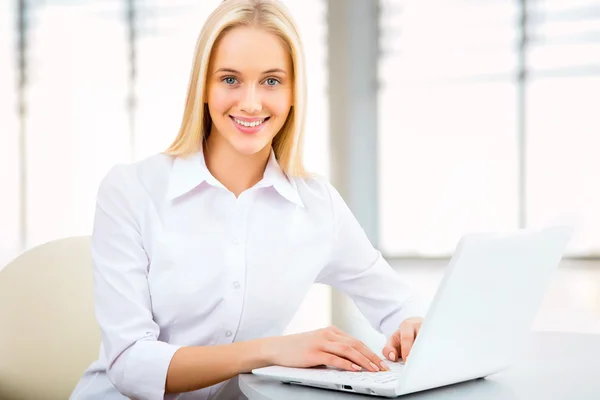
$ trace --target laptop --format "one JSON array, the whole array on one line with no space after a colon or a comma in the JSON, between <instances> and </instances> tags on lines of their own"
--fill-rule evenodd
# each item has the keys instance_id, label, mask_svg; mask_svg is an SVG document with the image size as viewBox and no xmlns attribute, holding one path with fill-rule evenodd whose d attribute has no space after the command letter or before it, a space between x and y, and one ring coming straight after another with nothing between
<instances>
[{"instance_id":1,"label":"laptop","mask_svg":"<svg viewBox=\"0 0 600 400\"><path fill-rule=\"evenodd\" d=\"M539 229L526 229L505 233L482 233L465 235L460 240L433 300L406 363L386 361L391 371L371 372L351 372L323 366L312 368L292 368L273 366L253 370L252 374L286 383L385 397L394 397L485 377L508 368L522 353L530 338L531 326L572 235L572 228L556 226Z\"/></svg>"}]
</instances>

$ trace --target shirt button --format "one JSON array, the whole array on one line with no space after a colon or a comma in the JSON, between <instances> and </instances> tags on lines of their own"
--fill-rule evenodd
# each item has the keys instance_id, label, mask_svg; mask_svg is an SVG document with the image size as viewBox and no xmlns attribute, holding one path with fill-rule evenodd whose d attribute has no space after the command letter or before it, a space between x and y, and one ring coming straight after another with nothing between
<instances>
[{"instance_id":1,"label":"shirt button","mask_svg":"<svg viewBox=\"0 0 600 400\"><path fill-rule=\"evenodd\" d=\"M227 336L225 337L230 337L232 336L232 332L228 330L229 331L226 331L225 335Z\"/></svg>"},{"instance_id":2,"label":"shirt button","mask_svg":"<svg viewBox=\"0 0 600 400\"><path fill-rule=\"evenodd\" d=\"M239 245L240 242L238 238L233 238L233 244L235 245Z\"/></svg>"},{"instance_id":3,"label":"shirt button","mask_svg":"<svg viewBox=\"0 0 600 400\"><path fill-rule=\"evenodd\" d=\"M240 287L240 283L238 281L234 281L233 283L233 287L236 289L239 289Z\"/></svg>"}]
</instances>

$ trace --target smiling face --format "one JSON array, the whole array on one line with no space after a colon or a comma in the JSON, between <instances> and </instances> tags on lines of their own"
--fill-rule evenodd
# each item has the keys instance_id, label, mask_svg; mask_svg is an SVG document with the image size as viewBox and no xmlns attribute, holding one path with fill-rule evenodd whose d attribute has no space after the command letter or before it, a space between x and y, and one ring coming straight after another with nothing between
<instances>
[{"instance_id":1,"label":"smiling face","mask_svg":"<svg viewBox=\"0 0 600 400\"><path fill-rule=\"evenodd\" d=\"M293 71L291 57L282 40L277 36L263 29L251 27L236 27L226 33L217 44L213 50L207 77L207 101L212 124L209 141L226 144L238 153L244 155L251 155L270 148L271 142L287 120L293 100Z\"/></svg>"}]
</instances>

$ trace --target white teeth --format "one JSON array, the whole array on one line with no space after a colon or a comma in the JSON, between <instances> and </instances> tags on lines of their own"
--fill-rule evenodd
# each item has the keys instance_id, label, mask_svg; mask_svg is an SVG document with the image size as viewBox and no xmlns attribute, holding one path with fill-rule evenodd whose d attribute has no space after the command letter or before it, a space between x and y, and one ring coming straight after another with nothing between
<instances>
[{"instance_id":1,"label":"white teeth","mask_svg":"<svg viewBox=\"0 0 600 400\"><path fill-rule=\"evenodd\" d=\"M254 127L262 124L265 120L264 120L249 122L244 121L240 120L234 118L234 121L239 124L246 127Z\"/></svg>"}]
</instances>

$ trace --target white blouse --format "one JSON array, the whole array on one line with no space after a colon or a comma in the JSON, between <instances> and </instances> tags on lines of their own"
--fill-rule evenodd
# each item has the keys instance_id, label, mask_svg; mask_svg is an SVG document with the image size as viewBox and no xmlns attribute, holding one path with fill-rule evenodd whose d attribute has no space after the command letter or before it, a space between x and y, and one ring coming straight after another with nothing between
<instances>
[{"instance_id":1,"label":"white blouse","mask_svg":"<svg viewBox=\"0 0 600 400\"><path fill-rule=\"evenodd\" d=\"M187 159L158 154L133 164L115 166L102 181L99 189L91 246L93 264L95 308L103 339L98 360L89 366L70 399L124 399L121 394L138 399L200 399L231 398L231 391L238 390L230 380L195 392L164 396L167 369L174 352L182 346L213 346L282 334L314 283L328 284L349 295L373 327L389 337L406 317L422 315L422 309L406 286L370 242L338 192L323 177L287 178L280 168L272 151L262 180L237 198L209 173L201 151ZM228 385L228 395L222 395Z\"/></svg>"}]
</instances>

